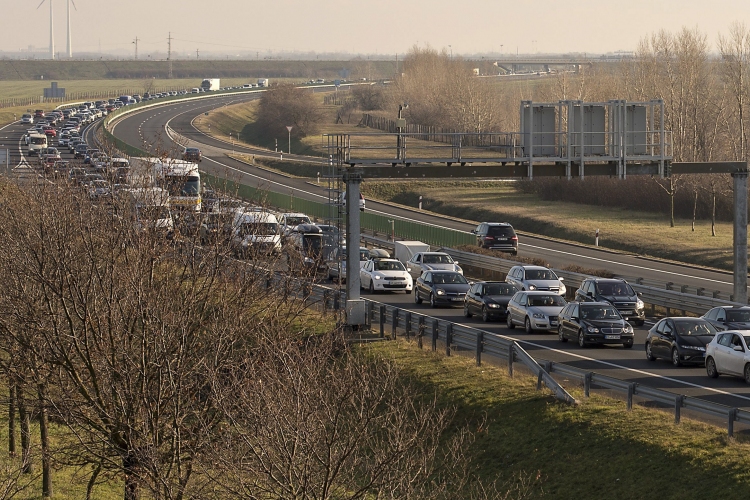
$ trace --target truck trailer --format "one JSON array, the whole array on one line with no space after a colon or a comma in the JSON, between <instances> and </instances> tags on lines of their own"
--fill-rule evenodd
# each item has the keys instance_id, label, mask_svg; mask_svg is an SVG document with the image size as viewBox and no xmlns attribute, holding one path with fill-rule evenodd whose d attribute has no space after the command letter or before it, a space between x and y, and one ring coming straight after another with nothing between
<instances>
[{"instance_id":1,"label":"truck trailer","mask_svg":"<svg viewBox=\"0 0 750 500\"><path fill-rule=\"evenodd\" d=\"M218 91L220 88L220 78L213 78L211 79L204 79L201 84L201 88L205 91Z\"/></svg>"}]
</instances>

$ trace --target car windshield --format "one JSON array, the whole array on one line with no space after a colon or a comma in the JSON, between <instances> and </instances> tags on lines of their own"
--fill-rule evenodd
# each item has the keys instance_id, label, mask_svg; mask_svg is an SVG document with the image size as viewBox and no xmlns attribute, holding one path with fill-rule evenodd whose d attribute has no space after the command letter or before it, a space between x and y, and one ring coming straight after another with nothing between
<instances>
[{"instance_id":1,"label":"car windshield","mask_svg":"<svg viewBox=\"0 0 750 500\"><path fill-rule=\"evenodd\" d=\"M495 283L491 284L485 285L484 294L492 296L503 295L509 296L515 294L517 290L514 286L508 284Z\"/></svg>"},{"instance_id":2,"label":"car windshield","mask_svg":"<svg viewBox=\"0 0 750 500\"><path fill-rule=\"evenodd\" d=\"M256 235L276 235L278 231L278 227L276 223L242 223L240 230L241 236Z\"/></svg>"},{"instance_id":3,"label":"car windshield","mask_svg":"<svg viewBox=\"0 0 750 500\"><path fill-rule=\"evenodd\" d=\"M561 296L549 294L551 295L530 295L528 298L528 306L564 306L566 303L564 299Z\"/></svg>"},{"instance_id":4,"label":"car windshield","mask_svg":"<svg viewBox=\"0 0 750 500\"><path fill-rule=\"evenodd\" d=\"M359 260L362 262L369 260L369 250L364 249L360 249L359 254Z\"/></svg>"},{"instance_id":5,"label":"car windshield","mask_svg":"<svg viewBox=\"0 0 750 500\"><path fill-rule=\"evenodd\" d=\"M676 334L686 336L712 336L716 334L715 328L708 322L701 320L697 321L689 320L676 320L674 322Z\"/></svg>"},{"instance_id":6,"label":"car windshield","mask_svg":"<svg viewBox=\"0 0 750 500\"><path fill-rule=\"evenodd\" d=\"M378 271L404 271L404 266L398 261L379 261L375 263L375 269Z\"/></svg>"},{"instance_id":7,"label":"car windshield","mask_svg":"<svg viewBox=\"0 0 750 500\"><path fill-rule=\"evenodd\" d=\"M433 275L433 283L438 284L466 284L467 282L465 278L461 275L457 273L438 273Z\"/></svg>"},{"instance_id":8,"label":"car windshield","mask_svg":"<svg viewBox=\"0 0 750 500\"><path fill-rule=\"evenodd\" d=\"M614 320L621 319L619 312L614 307L608 306L581 306L580 313L580 319L597 320Z\"/></svg>"},{"instance_id":9,"label":"car windshield","mask_svg":"<svg viewBox=\"0 0 750 500\"><path fill-rule=\"evenodd\" d=\"M449 255L445 254L424 254L423 257L423 263L430 264L449 264L453 263L453 259Z\"/></svg>"},{"instance_id":10,"label":"car windshield","mask_svg":"<svg viewBox=\"0 0 750 500\"><path fill-rule=\"evenodd\" d=\"M551 271L547 269L529 269L525 271L525 278L528 280L556 280L557 278L555 274Z\"/></svg>"},{"instance_id":11,"label":"car windshield","mask_svg":"<svg viewBox=\"0 0 750 500\"><path fill-rule=\"evenodd\" d=\"M286 217L286 222L288 226L295 226L303 224L311 224L309 217Z\"/></svg>"},{"instance_id":12,"label":"car windshield","mask_svg":"<svg viewBox=\"0 0 750 500\"><path fill-rule=\"evenodd\" d=\"M616 282L612 283L596 283L597 290L600 295L609 296L633 296L636 294L632 289L629 284L620 282Z\"/></svg>"},{"instance_id":13,"label":"car windshield","mask_svg":"<svg viewBox=\"0 0 750 500\"><path fill-rule=\"evenodd\" d=\"M750 322L750 309L746 310L733 310L727 309L726 312L727 316L727 320L731 322Z\"/></svg>"}]
</instances>

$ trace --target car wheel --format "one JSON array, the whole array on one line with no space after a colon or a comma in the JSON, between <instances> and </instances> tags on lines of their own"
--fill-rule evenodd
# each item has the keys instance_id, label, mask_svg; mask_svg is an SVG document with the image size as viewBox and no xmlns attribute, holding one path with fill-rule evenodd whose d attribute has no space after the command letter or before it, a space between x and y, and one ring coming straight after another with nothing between
<instances>
[{"instance_id":1,"label":"car wheel","mask_svg":"<svg viewBox=\"0 0 750 500\"><path fill-rule=\"evenodd\" d=\"M586 347L587 345L585 338L584 331L581 329L578 334L578 345L581 347Z\"/></svg>"},{"instance_id":2,"label":"car wheel","mask_svg":"<svg viewBox=\"0 0 750 500\"><path fill-rule=\"evenodd\" d=\"M375 292L373 281L371 280L370 284L369 285L369 292L370 294L374 294Z\"/></svg>"},{"instance_id":3,"label":"car wheel","mask_svg":"<svg viewBox=\"0 0 750 500\"><path fill-rule=\"evenodd\" d=\"M464 317L467 318L471 318L472 316L472 315L469 310L468 304L464 304Z\"/></svg>"},{"instance_id":4,"label":"car wheel","mask_svg":"<svg viewBox=\"0 0 750 500\"><path fill-rule=\"evenodd\" d=\"M525 328L525 332L528 334L532 333L533 331L529 317L526 317L525 320L524 324Z\"/></svg>"},{"instance_id":5,"label":"car wheel","mask_svg":"<svg viewBox=\"0 0 750 500\"><path fill-rule=\"evenodd\" d=\"M673 366L677 367L682 366L682 363L680 359L679 353L677 349L678 348L673 348L672 351L671 355L671 359Z\"/></svg>"},{"instance_id":6,"label":"car wheel","mask_svg":"<svg viewBox=\"0 0 750 500\"><path fill-rule=\"evenodd\" d=\"M568 341L568 340L564 335L563 329L562 325L559 325L558 328L558 339L559 341L564 343Z\"/></svg>"},{"instance_id":7,"label":"car wheel","mask_svg":"<svg viewBox=\"0 0 750 500\"><path fill-rule=\"evenodd\" d=\"M414 300L415 304L420 304L422 303L422 299L419 294L418 290L415 289L414 292Z\"/></svg>"},{"instance_id":8,"label":"car wheel","mask_svg":"<svg viewBox=\"0 0 750 500\"><path fill-rule=\"evenodd\" d=\"M482 318L483 322L489 322L490 320L489 312L488 312L487 308L483 306L482 311Z\"/></svg>"},{"instance_id":9,"label":"car wheel","mask_svg":"<svg viewBox=\"0 0 750 500\"><path fill-rule=\"evenodd\" d=\"M706 367L707 375L711 378L716 378L719 376L714 359L712 357L708 357L706 360ZM746 369L747 371L747 366Z\"/></svg>"},{"instance_id":10,"label":"car wheel","mask_svg":"<svg viewBox=\"0 0 750 500\"><path fill-rule=\"evenodd\" d=\"M635 323L636 326L643 326L645 324L645 320L636 320Z\"/></svg>"},{"instance_id":11,"label":"car wheel","mask_svg":"<svg viewBox=\"0 0 750 500\"><path fill-rule=\"evenodd\" d=\"M645 346L646 357L648 361L655 361L656 357L652 354L651 346L650 342L647 342Z\"/></svg>"},{"instance_id":12,"label":"car wheel","mask_svg":"<svg viewBox=\"0 0 750 500\"><path fill-rule=\"evenodd\" d=\"M508 329L514 329L515 327L515 325L512 320L510 312L509 311L507 315L506 324Z\"/></svg>"},{"instance_id":13,"label":"car wheel","mask_svg":"<svg viewBox=\"0 0 750 500\"><path fill-rule=\"evenodd\" d=\"M436 308L437 307L437 303L435 301L434 294L432 293L430 293L429 301L432 308Z\"/></svg>"}]
</instances>

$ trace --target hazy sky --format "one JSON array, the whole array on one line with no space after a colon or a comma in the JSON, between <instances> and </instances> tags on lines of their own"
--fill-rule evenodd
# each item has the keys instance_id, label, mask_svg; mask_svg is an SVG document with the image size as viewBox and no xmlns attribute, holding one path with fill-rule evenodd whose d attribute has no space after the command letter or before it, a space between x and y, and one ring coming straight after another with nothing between
<instances>
[{"instance_id":1,"label":"hazy sky","mask_svg":"<svg viewBox=\"0 0 750 500\"><path fill-rule=\"evenodd\" d=\"M232 54L259 52L260 56L286 51L309 52L341 52L391 55L402 54L415 44L448 49L449 44L454 54L503 53L586 52L598 53L634 50L640 38L660 29L677 32L682 26L697 27L708 36L713 48L718 33L727 33L729 24L736 20L750 25L750 0L515 0L165 0L75 0L78 10L71 13L73 51L133 53L133 39L139 37L139 57L166 52L168 31L173 35L172 50L180 57L195 57L195 51ZM37 10L40 0L0 0L3 21L0 30L0 50L9 52L27 51L30 45L42 51L49 47L49 0ZM64 54L66 39L66 0L52 0L54 5L56 51Z\"/></svg>"}]
</instances>

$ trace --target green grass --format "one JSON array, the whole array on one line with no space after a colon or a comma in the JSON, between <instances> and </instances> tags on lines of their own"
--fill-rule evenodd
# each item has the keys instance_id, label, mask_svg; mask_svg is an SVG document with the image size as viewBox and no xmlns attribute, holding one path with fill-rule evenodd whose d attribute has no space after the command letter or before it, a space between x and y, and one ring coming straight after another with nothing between
<instances>
[{"instance_id":1,"label":"green grass","mask_svg":"<svg viewBox=\"0 0 750 500\"><path fill-rule=\"evenodd\" d=\"M674 228L670 228L668 216L664 214L542 200L534 195L517 192L512 182L449 181L443 182L377 182L369 181L362 184L364 196L417 207L419 196L423 195L423 209L473 221L508 221L519 230L593 245L595 229L600 229L600 246L656 257L724 269L732 269L732 224L724 222L717 223L717 237L711 237L710 221L697 221L695 233L691 231L691 221L678 219Z\"/></svg>"},{"instance_id":2,"label":"green grass","mask_svg":"<svg viewBox=\"0 0 750 500\"><path fill-rule=\"evenodd\" d=\"M436 394L442 405L456 407L458 425L467 424L478 434L471 454L480 477L488 481L498 477L504 482L519 474L540 478L534 487L533 498L625 499L746 498L750 482L750 444L736 440L729 440L724 429L683 418L681 425L674 425L672 414L636 406L628 413L624 402L595 395L586 400L580 390L571 390L581 404L572 407L558 402L547 392L536 392L536 378L518 375L513 379L507 378L507 370L486 365L477 368L473 361L459 356L448 357L417 349L415 344L400 340L367 345L362 348L371 354L391 359L422 386L425 396Z\"/></svg>"}]
</instances>

